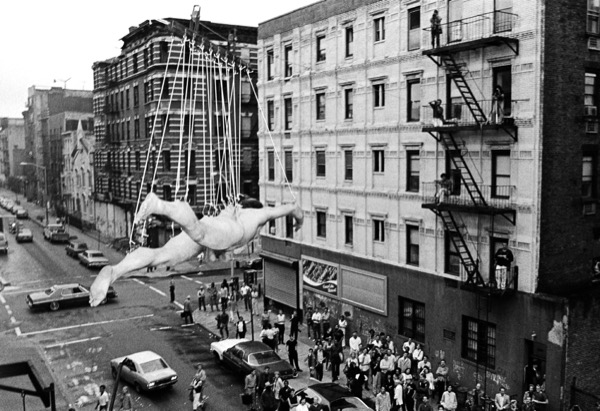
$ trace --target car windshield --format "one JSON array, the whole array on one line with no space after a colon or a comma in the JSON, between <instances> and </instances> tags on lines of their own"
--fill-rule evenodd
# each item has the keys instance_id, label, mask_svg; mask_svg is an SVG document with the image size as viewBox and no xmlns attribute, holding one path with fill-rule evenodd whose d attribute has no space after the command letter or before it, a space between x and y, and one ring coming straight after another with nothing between
<instances>
[{"instance_id":1,"label":"car windshield","mask_svg":"<svg viewBox=\"0 0 600 411\"><path fill-rule=\"evenodd\" d=\"M156 371L157 371L168 368L167 364L165 363L163 359L158 358L147 362L141 363L140 362L140 367L143 373L150 373Z\"/></svg>"},{"instance_id":2,"label":"car windshield","mask_svg":"<svg viewBox=\"0 0 600 411\"><path fill-rule=\"evenodd\" d=\"M262 365L271 363L276 362L281 360L279 356L275 352L271 351L266 351L268 352L264 352L249 354L248 361L249 365Z\"/></svg>"},{"instance_id":3,"label":"car windshield","mask_svg":"<svg viewBox=\"0 0 600 411\"><path fill-rule=\"evenodd\" d=\"M94 253L89 253L89 256L92 257L104 257L102 253L100 252L96 252Z\"/></svg>"}]
</instances>

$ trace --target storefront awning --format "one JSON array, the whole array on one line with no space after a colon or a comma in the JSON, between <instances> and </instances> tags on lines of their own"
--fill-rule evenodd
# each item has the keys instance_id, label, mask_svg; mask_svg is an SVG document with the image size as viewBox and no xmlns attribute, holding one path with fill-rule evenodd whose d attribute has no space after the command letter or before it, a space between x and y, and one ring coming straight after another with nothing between
<instances>
[{"instance_id":1,"label":"storefront awning","mask_svg":"<svg viewBox=\"0 0 600 411\"><path fill-rule=\"evenodd\" d=\"M267 251L263 251L259 253L261 257L281 263L289 266L293 268L296 268L298 264L298 260L285 256L273 253Z\"/></svg>"}]
</instances>

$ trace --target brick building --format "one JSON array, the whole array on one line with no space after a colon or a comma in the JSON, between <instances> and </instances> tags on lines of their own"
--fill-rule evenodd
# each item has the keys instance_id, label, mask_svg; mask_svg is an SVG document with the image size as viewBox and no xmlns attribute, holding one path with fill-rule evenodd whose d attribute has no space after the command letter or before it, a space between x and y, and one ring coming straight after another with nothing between
<instances>
[{"instance_id":1,"label":"brick building","mask_svg":"<svg viewBox=\"0 0 600 411\"><path fill-rule=\"evenodd\" d=\"M261 200L268 206L298 200L307 217L301 231L294 233L290 220L273 223L262 236L266 297L283 306L302 310L309 306L328 305L335 314L348 313L352 329L364 334L370 329L391 333L399 343L410 337L423 344L435 364L443 357L450 366L452 383L471 388L479 380L491 397L503 386L520 400L526 384L544 380L552 411L600 397L593 370L580 365L598 364L600 352L591 347L598 338L599 287L593 281L593 261L599 254L600 220L597 215L598 183L598 78L598 2L540 1L343 1L325 0L259 24L260 105L265 107L266 121L259 126ZM442 19L439 43L433 48L430 18L437 8ZM441 173L448 175L444 202L436 203ZM508 248L513 260L506 270L497 264ZM435 115L429 103L439 99L442 107Z\"/></svg>"},{"instance_id":2,"label":"brick building","mask_svg":"<svg viewBox=\"0 0 600 411\"><path fill-rule=\"evenodd\" d=\"M81 119L84 129L90 129L93 123L92 112L92 92L84 90L74 90L57 87L47 88L33 86L28 89L27 109L23 113L25 125L25 140L26 162L34 164L38 167L24 167L22 173L28 182L27 191L27 196L38 200L47 199L53 207L62 208L62 201L60 179L62 168L62 133L66 131L75 131ZM45 192L44 167L47 174L49 192Z\"/></svg>"},{"instance_id":3,"label":"brick building","mask_svg":"<svg viewBox=\"0 0 600 411\"><path fill-rule=\"evenodd\" d=\"M24 128L24 122L22 118L6 118L0 118L0 184L6 184L10 177L16 177L20 168L19 166L20 156L25 147Z\"/></svg>"},{"instance_id":4,"label":"brick building","mask_svg":"<svg viewBox=\"0 0 600 411\"><path fill-rule=\"evenodd\" d=\"M230 150L225 146L224 127L228 119L233 119L232 134L240 137L239 144L231 148L234 159L241 159L241 166L233 172L242 176L239 183L241 192L258 197L258 174L257 105L251 91L257 75L248 76L219 69L212 59L204 59L199 46L232 61L232 54L256 72L256 44L257 28L222 24L205 21L170 19L145 21L122 38L123 44L120 56L94 64L94 106L96 143L95 166L96 224L101 231L114 237L128 236L140 191L142 200L151 189L167 201L185 196L198 215L202 212L202 207L216 197L220 184L232 171L219 168L220 159L228 158ZM149 231L151 245L159 245L167 241L170 230L156 230ZM222 91L231 91L230 107L224 108ZM156 168L156 178L151 177Z\"/></svg>"}]
</instances>

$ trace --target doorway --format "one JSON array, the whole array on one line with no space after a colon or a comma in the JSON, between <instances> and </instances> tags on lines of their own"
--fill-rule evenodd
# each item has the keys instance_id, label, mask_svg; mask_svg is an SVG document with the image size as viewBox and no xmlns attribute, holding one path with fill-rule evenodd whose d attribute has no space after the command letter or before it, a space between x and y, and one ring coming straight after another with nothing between
<instances>
[{"instance_id":1,"label":"doorway","mask_svg":"<svg viewBox=\"0 0 600 411\"><path fill-rule=\"evenodd\" d=\"M523 376L523 392L527 390L529 383L534 385L539 384L543 386L545 382L546 368L546 362L547 348L545 344L530 340L525 340L525 360Z\"/></svg>"},{"instance_id":2,"label":"doorway","mask_svg":"<svg viewBox=\"0 0 600 411\"><path fill-rule=\"evenodd\" d=\"M508 66L495 67L493 70L493 88L494 90L497 86L501 86L504 96L504 116L507 117L511 116L512 90L512 66L508 65Z\"/></svg>"}]
</instances>

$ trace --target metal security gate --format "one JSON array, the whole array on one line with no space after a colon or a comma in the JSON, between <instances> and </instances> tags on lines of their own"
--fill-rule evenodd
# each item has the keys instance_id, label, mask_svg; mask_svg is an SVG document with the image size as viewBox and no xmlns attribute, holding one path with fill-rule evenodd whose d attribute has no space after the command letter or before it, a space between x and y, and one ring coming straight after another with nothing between
<instances>
[{"instance_id":1,"label":"metal security gate","mask_svg":"<svg viewBox=\"0 0 600 411\"><path fill-rule=\"evenodd\" d=\"M298 277L297 269L293 268L288 265L281 264L275 261L265 258L264 261L264 277L265 297L290 307L294 309L298 309Z\"/></svg>"}]
</instances>

